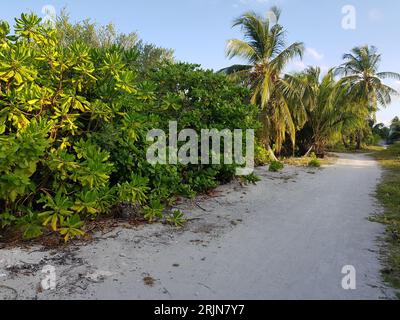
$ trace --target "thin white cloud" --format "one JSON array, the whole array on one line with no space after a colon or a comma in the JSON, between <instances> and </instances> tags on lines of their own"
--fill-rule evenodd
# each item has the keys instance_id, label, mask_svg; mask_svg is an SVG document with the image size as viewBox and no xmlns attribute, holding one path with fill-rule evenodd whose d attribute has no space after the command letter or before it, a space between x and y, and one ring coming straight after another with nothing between
<instances>
[{"instance_id":1,"label":"thin white cloud","mask_svg":"<svg viewBox=\"0 0 400 320\"><path fill-rule=\"evenodd\" d=\"M306 55L314 59L314 60L321 61L324 57L324 55L320 53L315 49L313 48L307 47L305 51Z\"/></svg>"}]
</instances>

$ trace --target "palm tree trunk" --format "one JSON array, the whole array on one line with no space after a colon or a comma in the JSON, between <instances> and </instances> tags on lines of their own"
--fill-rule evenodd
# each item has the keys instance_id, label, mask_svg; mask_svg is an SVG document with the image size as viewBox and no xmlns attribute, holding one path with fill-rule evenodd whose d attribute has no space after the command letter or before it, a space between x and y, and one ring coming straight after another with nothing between
<instances>
[{"instance_id":1,"label":"palm tree trunk","mask_svg":"<svg viewBox=\"0 0 400 320\"><path fill-rule=\"evenodd\" d=\"M270 158L274 161L278 161L278 160L269 144L267 146L268 153L269 151Z\"/></svg>"},{"instance_id":2,"label":"palm tree trunk","mask_svg":"<svg viewBox=\"0 0 400 320\"><path fill-rule=\"evenodd\" d=\"M314 146L314 143L309 149L305 155L304 156L304 157L308 157L312 150L313 150Z\"/></svg>"}]
</instances>

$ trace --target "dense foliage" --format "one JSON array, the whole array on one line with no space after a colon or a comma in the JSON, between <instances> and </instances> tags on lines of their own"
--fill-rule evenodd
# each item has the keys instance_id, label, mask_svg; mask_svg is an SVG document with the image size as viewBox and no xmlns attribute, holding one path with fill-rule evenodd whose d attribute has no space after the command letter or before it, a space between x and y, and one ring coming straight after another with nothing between
<instances>
[{"instance_id":1,"label":"dense foliage","mask_svg":"<svg viewBox=\"0 0 400 320\"><path fill-rule=\"evenodd\" d=\"M395 117L392 121L392 122L389 129L388 136L388 141L391 143L398 141L400 141L400 121L399 117Z\"/></svg>"},{"instance_id":2,"label":"dense foliage","mask_svg":"<svg viewBox=\"0 0 400 320\"><path fill-rule=\"evenodd\" d=\"M213 127L223 129L256 128L256 108L248 103L250 94L247 89L234 85L225 76L202 70L195 65L179 64L159 59L144 71L139 65L144 53L135 46L122 46L118 41L105 45L95 45L79 36L66 37L64 27L54 29L42 24L38 16L24 14L16 20L15 34L10 35L10 26L5 22L0 23L0 223L3 228L19 227L25 238L37 237L47 230L61 234L66 240L84 234L84 222L101 214L116 212L128 204L150 221L163 218L164 208L169 205L177 194L189 196L216 186L219 181L227 181L234 176L236 166L186 166L150 165L146 160L146 150L150 143L146 141L147 131L154 128L167 129L169 120L178 120L179 127L197 129ZM185 220L180 212L173 212L165 220L179 226Z\"/></svg>"},{"instance_id":3,"label":"dense foliage","mask_svg":"<svg viewBox=\"0 0 400 320\"><path fill-rule=\"evenodd\" d=\"M252 90L252 102L260 106L259 118L263 125L259 138L274 159L273 150L278 154L289 155L295 153L302 155L314 151L319 155L323 155L327 146L334 145L340 141L347 148L354 144L358 150L363 144L376 143L376 136L373 131L376 113L380 107L385 107L391 103L393 96L398 94L395 90L384 83L385 79L400 80L400 74L393 72L379 72L381 56L374 46L355 47L350 53L343 55L344 63L338 67L331 70L323 78L318 68L309 68L297 74L284 74L285 68L294 58L303 56L304 45L299 41L286 46L284 27L280 23L280 10L274 7L266 17L253 12L247 12L234 21L233 27L240 26L245 38L228 40L227 57L242 57L248 64L231 66L220 71L228 74L234 79Z\"/></svg>"},{"instance_id":4,"label":"dense foliage","mask_svg":"<svg viewBox=\"0 0 400 320\"><path fill-rule=\"evenodd\" d=\"M397 92L383 83L384 78L400 79L400 75L392 72L379 72L380 56L375 47L357 47L344 56L344 64L322 75L320 69L311 67L299 73L284 74L285 68L294 58L303 56L304 45L299 41L286 46L284 28L279 22L280 10L272 8L276 22L250 11L235 20L234 25L242 28L246 38L229 40L227 56L246 58L247 65L235 65L217 72L202 70L199 66L173 62L173 51L143 42L136 33L119 34L112 24L101 27L87 20L73 25L65 12L58 17L55 26L45 25L35 14L24 14L16 20L13 35L7 22L0 22L0 224L3 229L20 229L25 239L40 236L45 230L62 235L67 240L85 233L85 221L107 214L125 214L126 208L151 222L162 219L174 225L182 225L184 218L180 211L166 212L178 195L190 197L210 189L234 177L236 165L152 165L145 159L150 142L145 138L151 129L169 130L169 121L178 121L178 129L194 129L198 133L203 129L255 129L259 131L255 148L257 165L269 164L272 171L282 170L282 165L274 154L312 155L310 166L320 166L316 156L323 156L326 148L339 142L346 146L361 147L361 143L377 143L381 139L393 142L400 138L399 120L395 118L390 128L375 123L375 114L380 106L386 107ZM250 183L257 182L257 177L251 175L243 179Z\"/></svg>"},{"instance_id":5,"label":"dense foliage","mask_svg":"<svg viewBox=\"0 0 400 320\"><path fill-rule=\"evenodd\" d=\"M368 117L368 113L365 109L360 108L350 89L349 85L342 80L337 82L334 77L333 70L328 71L325 75L322 75L320 69L315 67L310 67L305 70L292 76L289 80L298 92L299 101L304 107L308 119L297 133L297 149L302 155L307 154L314 150L317 155L323 155L328 145L341 140L344 133L349 130L353 130L364 123L364 119Z\"/></svg>"}]
</instances>

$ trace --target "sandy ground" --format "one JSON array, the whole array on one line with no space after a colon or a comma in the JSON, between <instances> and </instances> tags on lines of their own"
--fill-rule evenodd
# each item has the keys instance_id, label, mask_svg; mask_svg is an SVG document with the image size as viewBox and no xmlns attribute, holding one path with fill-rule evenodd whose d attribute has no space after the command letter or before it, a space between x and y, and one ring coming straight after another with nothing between
<instances>
[{"instance_id":1,"label":"sandy ground","mask_svg":"<svg viewBox=\"0 0 400 320\"><path fill-rule=\"evenodd\" d=\"M119 228L106 235L99 234L93 243L83 246L72 246L62 251L46 251L40 248L0 250L0 299L250 299L389 299L394 297L392 290L385 287L380 279L379 238L384 232L383 226L367 221L368 216L381 210L374 201L373 192L382 172L377 163L365 155L342 154L336 164L320 169L287 167L282 173L270 173L264 168L258 168L257 173L263 180L256 185L241 187L235 184L220 187L218 197L198 200L181 208L192 220L181 230L158 224L127 229ZM40 284L45 275L41 271L45 265L55 266L57 287L53 290L42 290ZM344 265L353 265L356 270L356 290L344 290L341 285L344 276L341 272Z\"/></svg>"}]
</instances>

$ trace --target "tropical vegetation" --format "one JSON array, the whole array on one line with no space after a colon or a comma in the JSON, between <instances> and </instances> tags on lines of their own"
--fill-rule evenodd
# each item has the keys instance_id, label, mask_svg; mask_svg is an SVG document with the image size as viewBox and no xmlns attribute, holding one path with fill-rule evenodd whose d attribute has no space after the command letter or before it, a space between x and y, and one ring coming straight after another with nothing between
<instances>
[{"instance_id":1,"label":"tropical vegetation","mask_svg":"<svg viewBox=\"0 0 400 320\"><path fill-rule=\"evenodd\" d=\"M387 227L387 235L386 240L388 245L385 249L386 268L382 272L385 279L392 284L395 288L400 289L400 144L394 144L385 149L375 153L375 157L385 169L385 173L382 180L379 185L377 191L377 196L383 205L384 207L384 214L377 215L372 220L384 223Z\"/></svg>"},{"instance_id":2,"label":"tropical vegetation","mask_svg":"<svg viewBox=\"0 0 400 320\"><path fill-rule=\"evenodd\" d=\"M233 179L239 164L222 165L152 165L146 159L146 152L150 144L145 135L152 129L168 130L170 121L178 121L178 129L193 129L199 132L203 129L254 129L258 132L255 147L257 165L268 165L271 171L283 170L283 163L277 157L294 155L306 156L309 167L320 167L320 159L330 147L340 144L347 148L360 148L365 144L386 140L392 143L400 138L400 121L395 118L390 128L374 121L377 110L388 105L397 92L384 83L384 79L400 79L399 73L379 71L380 53L372 46L357 47L343 57L343 64L324 73L317 67L309 67L300 72L288 73L287 68L293 59L302 57L304 50L303 42L286 43L286 30L280 23L280 10L272 7L273 19L249 11L236 19L232 26L241 28L245 38L228 40L227 56L244 58L246 64L237 64L217 72L202 69L197 65L173 61L173 51L144 42L136 33L119 34L112 24L100 27L88 20L73 24L64 11L53 26L44 23L35 14L23 14L16 19L13 33L7 21L0 23L0 237L14 231L27 240L44 234L58 234L67 241L85 234L88 222L102 216L131 216L152 222L161 220L174 226L182 226L186 220L181 211L170 211L179 196L193 197L199 192L205 192ZM248 183L255 183L259 179L253 174L241 179Z\"/></svg>"},{"instance_id":3,"label":"tropical vegetation","mask_svg":"<svg viewBox=\"0 0 400 320\"><path fill-rule=\"evenodd\" d=\"M384 79L400 79L400 74L393 72L379 72L379 65L382 57L374 46L364 46L352 48L351 53L343 54L344 64L331 69L326 75L322 75L320 68L310 67L299 73L285 74L285 68L295 57L302 57L304 46L300 41L286 46L285 29L280 23L280 10L274 7L270 15L263 17L254 12L245 13L234 21L233 27L240 26L245 38L228 40L227 49L227 57L231 58L235 57L244 58L249 64L231 66L220 71L251 90L252 98L251 102L259 106L259 118L263 125L260 135L260 141L270 153L272 158L276 160L273 150L278 154L290 154L294 152L303 155L314 151L320 156L324 154L327 146L341 142L347 147L355 143L357 149L361 149L363 143L371 142L372 128L375 123L375 115L380 107L385 107L391 103L392 97L398 94L394 89L384 83ZM284 144L288 137L291 145Z\"/></svg>"},{"instance_id":4,"label":"tropical vegetation","mask_svg":"<svg viewBox=\"0 0 400 320\"><path fill-rule=\"evenodd\" d=\"M84 235L86 222L103 215L115 216L127 208L150 222L163 219L176 226L182 225L185 219L178 211L167 213L178 195L189 197L214 187L233 178L237 165L150 165L146 160L146 151L150 144L146 138L147 132L154 128L168 130L168 121L178 119L179 129L190 128L199 131L204 128L228 129L257 128L257 108L249 103L251 91L233 83L223 75L201 69L195 65L173 62L165 50L149 45L144 45L132 35L114 34L111 28L97 30L87 22L75 25L69 23L65 16L52 28L44 23L34 14L23 14L16 22L13 35L7 22L0 23L0 221L3 232L17 229L25 240L49 233L60 234L66 240Z\"/></svg>"},{"instance_id":5,"label":"tropical vegetation","mask_svg":"<svg viewBox=\"0 0 400 320\"><path fill-rule=\"evenodd\" d=\"M276 159L271 147L274 142L276 152L280 152L287 134L290 136L291 142L295 146L296 136L296 129L305 123L305 112L300 104L293 103L293 88L290 83L282 73L289 62L296 57L302 57L304 49L303 43L296 42L286 47L286 33L284 27L279 24L280 10L274 6L272 11L277 21L272 21L267 17L263 17L253 12L246 13L234 21L233 27L240 26L244 34L245 40L233 39L228 41L227 54L229 58L238 57L243 58L249 63L245 65L234 65L219 71L231 76L250 89L252 93L251 103L258 105L260 109L259 118L263 125L260 135L260 140L268 150L275 161Z\"/></svg>"}]
</instances>

